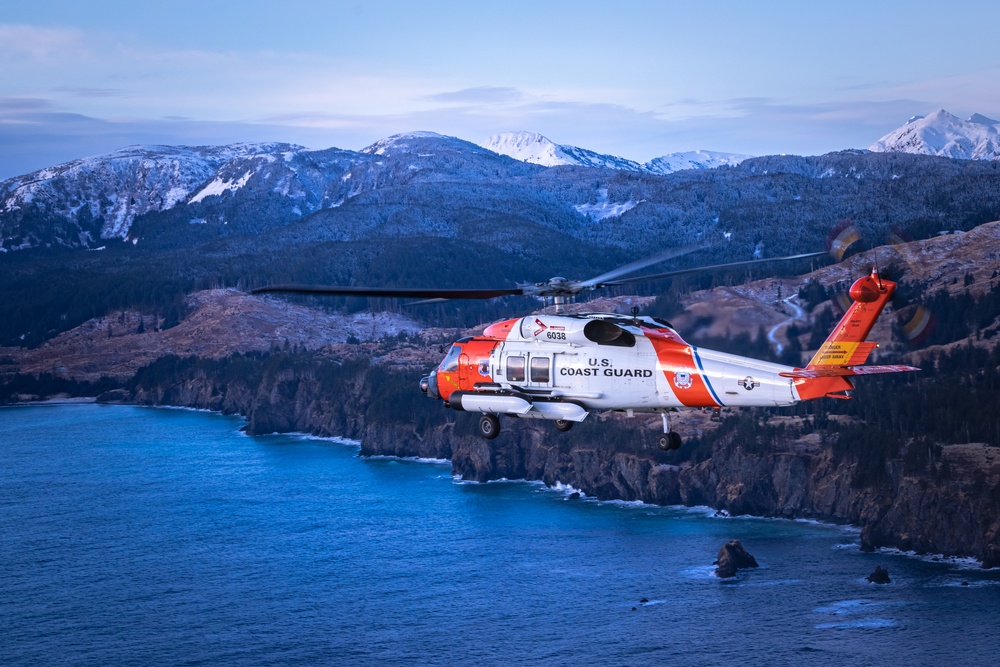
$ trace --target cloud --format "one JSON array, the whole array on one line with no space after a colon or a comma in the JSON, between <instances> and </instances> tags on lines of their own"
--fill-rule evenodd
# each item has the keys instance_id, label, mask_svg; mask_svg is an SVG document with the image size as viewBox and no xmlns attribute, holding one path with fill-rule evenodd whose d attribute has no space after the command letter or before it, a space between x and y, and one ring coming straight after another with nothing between
<instances>
[{"instance_id":1,"label":"cloud","mask_svg":"<svg viewBox=\"0 0 1000 667\"><path fill-rule=\"evenodd\" d=\"M924 113L935 108L926 101L906 98L878 100L863 99L837 100L809 103L762 97L745 97L717 100L688 100L656 110L656 118L662 121L657 137L664 141L683 143L688 149L701 148L757 154L785 153L811 155L849 148L866 148L880 137L899 126L915 113ZM700 140L700 145L691 145L690 139Z\"/></svg>"},{"instance_id":2,"label":"cloud","mask_svg":"<svg viewBox=\"0 0 1000 667\"><path fill-rule=\"evenodd\" d=\"M54 106L49 100L38 98L16 97L0 97L0 122L4 122L5 119L11 119L18 114L35 113L51 110Z\"/></svg>"},{"instance_id":3,"label":"cloud","mask_svg":"<svg viewBox=\"0 0 1000 667\"><path fill-rule=\"evenodd\" d=\"M685 100L686 114L674 116L657 111L637 110L624 105L544 99L519 92L521 102L508 104L438 102L421 109L378 114L323 112L272 114L249 121L210 121L179 117L150 119L111 120L61 111L49 100L33 98L0 98L0 180L89 155L109 152L130 144L221 144L245 141L283 141L320 149L332 147L357 150L395 133L426 130L477 142L499 131L526 130L542 133L556 143L574 145L643 162L671 152L706 149L758 155L778 153L817 154L848 148L865 148L914 113L926 110L911 100L858 103L793 104L765 98L740 98L718 101Z\"/></svg>"},{"instance_id":4,"label":"cloud","mask_svg":"<svg viewBox=\"0 0 1000 667\"><path fill-rule=\"evenodd\" d=\"M58 86L53 89L54 92L68 95L74 97L95 97L99 98L108 97L119 97L125 95L125 91L121 89L107 88L72 86Z\"/></svg>"},{"instance_id":5,"label":"cloud","mask_svg":"<svg viewBox=\"0 0 1000 667\"><path fill-rule=\"evenodd\" d=\"M4 100L0 99L0 181L77 159L111 152L130 145L142 144L199 146L261 141L274 141L298 144L314 148L342 147L348 149L359 149L395 132L385 132L389 128L399 127L394 119L382 124L363 118L341 123L342 127L295 126L288 123L272 123L224 122L173 118L117 120L113 121L79 114L52 111L48 103L29 108L26 104L8 113L2 108Z\"/></svg>"},{"instance_id":6,"label":"cloud","mask_svg":"<svg viewBox=\"0 0 1000 667\"><path fill-rule=\"evenodd\" d=\"M0 24L0 61L11 59L26 59L38 61L45 61L55 58L62 58L79 52L84 45L83 33L76 29L40 27L28 25Z\"/></svg>"},{"instance_id":7,"label":"cloud","mask_svg":"<svg viewBox=\"0 0 1000 667\"><path fill-rule=\"evenodd\" d=\"M290 127L291 128L334 129L349 129L391 123L393 118L401 118L401 116L391 115L382 115L376 116L345 114L312 112L308 113L299 113L279 114L264 116L253 124Z\"/></svg>"},{"instance_id":8,"label":"cloud","mask_svg":"<svg viewBox=\"0 0 1000 667\"><path fill-rule=\"evenodd\" d=\"M914 80L885 87L878 91L869 93L871 98L883 100L897 98L917 99L926 101L924 109L919 113L926 113L942 107L957 115L966 116L979 112L991 117L1000 114L1000 86L996 85L1000 78L1000 67L987 67L953 75L914 79Z\"/></svg>"},{"instance_id":9,"label":"cloud","mask_svg":"<svg viewBox=\"0 0 1000 667\"><path fill-rule=\"evenodd\" d=\"M425 96L428 100L438 102L464 104L509 104L524 101L524 94L514 88L509 87L479 86L455 91L439 93Z\"/></svg>"}]
</instances>

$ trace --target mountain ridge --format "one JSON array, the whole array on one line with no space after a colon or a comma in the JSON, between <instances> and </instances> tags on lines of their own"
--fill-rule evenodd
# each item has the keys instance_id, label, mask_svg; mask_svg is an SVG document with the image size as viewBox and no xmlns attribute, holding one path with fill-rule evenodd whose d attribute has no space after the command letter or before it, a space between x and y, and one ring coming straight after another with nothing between
<instances>
[{"instance_id":1,"label":"mountain ridge","mask_svg":"<svg viewBox=\"0 0 1000 667\"><path fill-rule=\"evenodd\" d=\"M415 177L427 178L446 161L450 168L460 170L472 158L509 157L478 144L431 132L409 132L386 137L358 151L335 148L315 150L287 143L240 143L216 146L136 145L46 168L0 182L0 252L47 245L94 248L103 240L139 241L129 235L133 222L145 214L163 212L255 187L271 193L271 198L285 198L283 217L290 220L338 206L364 192ZM677 154L660 158L651 166L574 147L560 147L561 164L663 175L684 168L704 168L727 162L720 154ZM48 235L37 228L58 226L59 235ZM204 223L208 218L193 211L192 224ZM402 161L406 164L385 165L384 159ZM472 174L477 178L500 173L494 169L492 174Z\"/></svg>"},{"instance_id":2,"label":"mountain ridge","mask_svg":"<svg viewBox=\"0 0 1000 667\"><path fill-rule=\"evenodd\" d=\"M599 169L611 172L663 176L757 163L765 158L710 151L693 151L660 156L644 164L574 146L556 144L540 134L528 132L502 132L479 144L431 132L393 134L358 151L335 148L315 150L288 143L240 143L217 146L138 145L49 167L0 182L0 253L40 246L96 249L103 240L139 241L129 234L135 219L184 207L191 208L191 224L227 223L239 214L225 199L243 192L254 194L243 199L267 197L273 224L284 224L326 209L336 208L366 192L419 180L494 180L510 176L517 178L532 173L495 160L513 160L537 170L550 167ZM873 152L936 155L961 159L1000 160L1000 124L979 113L963 121L941 109L925 117L915 117L871 146ZM631 196L604 203L599 189L598 200L567 202L567 206L594 220L625 214L641 201ZM196 210L201 204L212 211Z\"/></svg>"},{"instance_id":3,"label":"mountain ridge","mask_svg":"<svg viewBox=\"0 0 1000 667\"><path fill-rule=\"evenodd\" d=\"M726 165L735 165L753 156L704 150L671 153L642 163L617 156L605 154L574 146L556 144L543 135L534 132L520 131L497 133L485 140L481 145L490 150L526 162L549 167L558 166L581 166L633 171L663 175L686 169L708 169Z\"/></svg>"}]
</instances>

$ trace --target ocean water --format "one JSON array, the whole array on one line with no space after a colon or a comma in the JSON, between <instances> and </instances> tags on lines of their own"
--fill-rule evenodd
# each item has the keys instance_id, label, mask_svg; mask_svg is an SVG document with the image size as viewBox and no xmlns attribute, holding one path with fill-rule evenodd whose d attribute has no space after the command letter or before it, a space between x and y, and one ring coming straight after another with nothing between
<instances>
[{"instance_id":1,"label":"ocean water","mask_svg":"<svg viewBox=\"0 0 1000 667\"><path fill-rule=\"evenodd\" d=\"M980 571L973 564L858 551L858 532L844 527L790 521L713 517L711 511L570 499L570 492L519 482L472 484L453 480L448 464L382 458L359 459L354 445L292 436L246 437L238 419L192 411L87 405L0 408L0 665L732 665L992 664L1000 647L1000 571ZM739 538L762 565L728 581L714 577L712 561L723 542ZM894 583L878 587L863 580L878 564L888 569Z\"/></svg>"}]
</instances>

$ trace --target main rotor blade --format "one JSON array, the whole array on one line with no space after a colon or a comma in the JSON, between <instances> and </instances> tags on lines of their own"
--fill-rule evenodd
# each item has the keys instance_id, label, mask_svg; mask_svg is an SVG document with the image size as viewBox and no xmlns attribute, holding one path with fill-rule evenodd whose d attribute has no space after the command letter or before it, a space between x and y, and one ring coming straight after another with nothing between
<instances>
[{"instance_id":1,"label":"main rotor blade","mask_svg":"<svg viewBox=\"0 0 1000 667\"><path fill-rule=\"evenodd\" d=\"M790 256L750 260L690 268L617 280L603 283L607 285L622 285L657 280L669 277L703 271L770 262L786 261L816 257L829 254L825 251L807 253Z\"/></svg>"},{"instance_id":2,"label":"main rotor blade","mask_svg":"<svg viewBox=\"0 0 1000 667\"><path fill-rule=\"evenodd\" d=\"M638 260L595 277L580 282L575 285L581 289L595 288L607 284L618 284L613 281L617 278L642 269L707 247L702 245L688 245L670 249L657 255Z\"/></svg>"},{"instance_id":3,"label":"main rotor blade","mask_svg":"<svg viewBox=\"0 0 1000 667\"><path fill-rule=\"evenodd\" d=\"M487 299L501 296L522 295L524 291L520 288L500 289L445 289L348 287L286 284L262 287L251 290L252 294L269 293L310 294L317 295L386 297L436 299Z\"/></svg>"}]
</instances>

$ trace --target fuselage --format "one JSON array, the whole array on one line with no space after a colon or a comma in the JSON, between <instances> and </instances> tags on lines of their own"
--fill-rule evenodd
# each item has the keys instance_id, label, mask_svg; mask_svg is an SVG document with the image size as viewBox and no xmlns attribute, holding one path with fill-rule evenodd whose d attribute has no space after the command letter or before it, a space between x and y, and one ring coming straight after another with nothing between
<instances>
[{"instance_id":1,"label":"fuselage","mask_svg":"<svg viewBox=\"0 0 1000 667\"><path fill-rule=\"evenodd\" d=\"M590 410L618 410L634 412L658 412L679 407L784 406L799 401L794 379L779 375L794 368L688 345L666 321L649 317L630 317L601 313L573 315L532 315L491 325L482 335L457 341L443 362L434 370L431 393L458 409L580 422Z\"/></svg>"}]
</instances>

